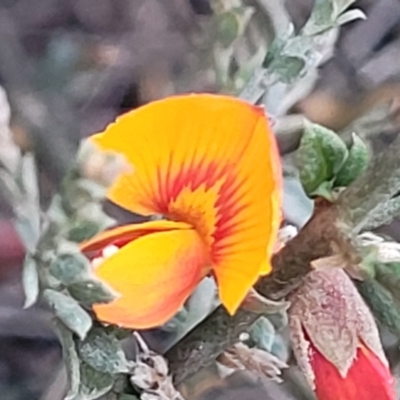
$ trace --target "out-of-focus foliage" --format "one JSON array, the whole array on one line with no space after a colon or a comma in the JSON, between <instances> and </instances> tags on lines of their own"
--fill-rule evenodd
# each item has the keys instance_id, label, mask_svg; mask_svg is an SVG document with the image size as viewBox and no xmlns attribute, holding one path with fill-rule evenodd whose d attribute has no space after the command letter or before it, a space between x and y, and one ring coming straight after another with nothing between
<instances>
[{"instance_id":1,"label":"out-of-focus foliage","mask_svg":"<svg viewBox=\"0 0 400 400\"><path fill-rule=\"evenodd\" d=\"M90 309L93 303L109 302L114 298L114 294L92 274L92 268L88 259L82 255L77 244L70 240L75 238L70 232L78 227L85 227L88 223L97 233L115 222L102 212L99 202L103 199L106 188L125 164L116 156L99 154L95 148L87 144L81 148L76 164L63 182L60 194L56 195L47 213L43 218L42 232L37 240L37 247L28 254L24 269L23 279L26 296L26 306L31 306L39 296L45 300L54 312L69 378L70 389L66 399L95 399L110 390L119 374L128 372L128 363L122 351L118 329L106 329L94 325Z\"/></svg>"}]
</instances>

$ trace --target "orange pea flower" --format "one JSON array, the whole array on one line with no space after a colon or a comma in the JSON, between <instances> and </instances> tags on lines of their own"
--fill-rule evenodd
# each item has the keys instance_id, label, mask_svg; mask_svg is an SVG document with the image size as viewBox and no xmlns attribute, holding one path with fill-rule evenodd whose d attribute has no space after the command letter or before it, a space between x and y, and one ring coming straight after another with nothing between
<instances>
[{"instance_id":1,"label":"orange pea flower","mask_svg":"<svg viewBox=\"0 0 400 400\"><path fill-rule=\"evenodd\" d=\"M259 276L270 271L270 261L280 222L281 178L280 163L275 139L268 126L263 110L238 99L217 95L200 94L177 96L154 102L121 116L102 133L93 136L91 140L102 149L122 153L133 167L131 173L123 172L108 191L109 199L125 209L144 215L162 214L166 219L118 227L100 234L81 246L83 252L98 255L105 249L104 258L94 273L118 293L120 297L108 304L96 304L93 309L100 320L130 328L141 329L160 326L173 317L203 278L211 273L216 279L221 301L230 313L234 313Z\"/></svg>"}]
</instances>

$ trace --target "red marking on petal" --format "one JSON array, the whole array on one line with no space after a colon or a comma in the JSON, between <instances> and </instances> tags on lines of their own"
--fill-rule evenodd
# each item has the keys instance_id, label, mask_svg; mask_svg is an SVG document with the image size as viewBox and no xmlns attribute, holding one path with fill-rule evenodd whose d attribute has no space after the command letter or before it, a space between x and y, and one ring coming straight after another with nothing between
<instances>
[{"instance_id":1,"label":"red marking on petal","mask_svg":"<svg viewBox=\"0 0 400 400\"><path fill-rule=\"evenodd\" d=\"M103 249L111 245L121 248L140 237L150 234L159 232L184 229L188 229L191 227L184 223L179 223L171 221L159 220L161 221L153 221L137 224L132 224L115 227L105 231L80 244L81 251L90 259L101 256Z\"/></svg>"}]
</instances>

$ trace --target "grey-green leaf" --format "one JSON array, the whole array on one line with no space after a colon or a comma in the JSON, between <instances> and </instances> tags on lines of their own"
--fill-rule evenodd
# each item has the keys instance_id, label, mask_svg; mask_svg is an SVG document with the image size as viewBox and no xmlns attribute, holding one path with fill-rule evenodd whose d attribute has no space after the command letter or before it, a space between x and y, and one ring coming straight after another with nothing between
<instances>
[{"instance_id":1,"label":"grey-green leaf","mask_svg":"<svg viewBox=\"0 0 400 400\"><path fill-rule=\"evenodd\" d=\"M62 345L63 357L67 372L69 388L68 392L64 399L65 400L76 400L79 391L80 379L80 364L74 341L72 332L61 322L56 320L55 323L56 330Z\"/></svg>"},{"instance_id":2,"label":"grey-green leaf","mask_svg":"<svg viewBox=\"0 0 400 400\"><path fill-rule=\"evenodd\" d=\"M111 333L107 333L101 328L93 328L89 333L84 341L79 344L78 349L79 354L82 360L99 372L112 374L121 373L127 373L129 369L128 362L123 351L119 340Z\"/></svg>"},{"instance_id":3,"label":"grey-green leaf","mask_svg":"<svg viewBox=\"0 0 400 400\"><path fill-rule=\"evenodd\" d=\"M336 15L340 15L356 1L357 0L332 0L335 9Z\"/></svg>"},{"instance_id":4,"label":"grey-green leaf","mask_svg":"<svg viewBox=\"0 0 400 400\"><path fill-rule=\"evenodd\" d=\"M76 400L93 400L97 399L111 390L113 386L114 382L114 377L112 374L104 373L100 372L89 365L85 363L81 363L80 371L81 379L79 390L79 394Z\"/></svg>"},{"instance_id":5,"label":"grey-green leaf","mask_svg":"<svg viewBox=\"0 0 400 400\"><path fill-rule=\"evenodd\" d=\"M78 243L83 241L89 239L99 232L100 230L99 224L94 221L87 220L87 221L78 221L73 222L70 227L68 233L68 239L74 242Z\"/></svg>"},{"instance_id":6,"label":"grey-green leaf","mask_svg":"<svg viewBox=\"0 0 400 400\"><path fill-rule=\"evenodd\" d=\"M362 10L358 9L354 9L346 12L341 15L337 18L336 23L338 25L343 25L350 22L358 19L362 19L364 20L367 18L365 14Z\"/></svg>"},{"instance_id":7,"label":"grey-green leaf","mask_svg":"<svg viewBox=\"0 0 400 400\"><path fill-rule=\"evenodd\" d=\"M390 331L396 335L400 335L400 310L399 305L394 301L392 294L374 279L369 279L367 280L357 282L357 288L379 322L386 326Z\"/></svg>"},{"instance_id":8,"label":"grey-green leaf","mask_svg":"<svg viewBox=\"0 0 400 400\"><path fill-rule=\"evenodd\" d=\"M299 57L291 56L282 56L282 55L276 59L270 66L270 71L279 75L281 81L285 83L290 83L301 74L306 64L305 60Z\"/></svg>"},{"instance_id":9,"label":"grey-green leaf","mask_svg":"<svg viewBox=\"0 0 400 400\"><path fill-rule=\"evenodd\" d=\"M221 43L224 47L228 47L238 36L240 27L237 15L233 12L227 12L220 15L220 19L218 25L218 36Z\"/></svg>"},{"instance_id":10,"label":"grey-green leaf","mask_svg":"<svg viewBox=\"0 0 400 400\"><path fill-rule=\"evenodd\" d=\"M370 213L368 215L367 219L363 228L366 232L377 228L389 223L396 217L400 216L400 197L398 196L380 205Z\"/></svg>"},{"instance_id":11,"label":"grey-green leaf","mask_svg":"<svg viewBox=\"0 0 400 400\"><path fill-rule=\"evenodd\" d=\"M140 399L136 396L131 394L121 394L118 398L118 400L138 400Z\"/></svg>"},{"instance_id":12,"label":"grey-green leaf","mask_svg":"<svg viewBox=\"0 0 400 400\"><path fill-rule=\"evenodd\" d=\"M50 270L51 274L63 283L67 285L78 281L90 275L90 263L88 259L80 253L76 252L77 253L67 253L59 254L57 258L52 262L50 266Z\"/></svg>"},{"instance_id":13,"label":"grey-green leaf","mask_svg":"<svg viewBox=\"0 0 400 400\"><path fill-rule=\"evenodd\" d=\"M94 304L99 303L108 303L114 300L118 296L112 290L100 281L94 278L90 278L82 281L73 283L68 286L68 290L72 297L78 301L85 306L90 307Z\"/></svg>"},{"instance_id":14,"label":"grey-green leaf","mask_svg":"<svg viewBox=\"0 0 400 400\"><path fill-rule=\"evenodd\" d=\"M332 180L334 176L342 167L348 155L348 151L346 146L339 136L332 131L319 125L308 123L305 128L297 155L301 182L308 195L312 194L323 182Z\"/></svg>"},{"instance_id":15,"label":"grey-green leaf","mask_svg":"<svg viewBox=\"0 0 400 400\"><path fill-rule=\"evenodd\" d=\"M310 218L312 216L314 204L312 200L305 194L303 187L297 177L284 177L283 184L283 191L284 193L282 206L285 220L295 224L299 228L303 227Z\"/></svg>"},{"instance_id":16,"label":"grey-green leaf","mask_svg":"<svg viewBox=\"0 0 400 400\"><path fill-rule=\"evenodd\" d=\"M400 263L392 263L382 264L380 263L375 265L375 274L376 280L390 292L391 292L394 298L400 302Z\"/></svg>"},{"instance_id":17,"label":"grey-green leaf","mask_svg":"<svg viewBox=\"0 0 400 400\"><path fill-rule=\"evenodd\" d=\"M309 19L303 29L304 34L309 35L314 35L319 33L330 28L333 24L335 17L334 12L334 8L332 0L315 0L314 7L311 15Z\"/></svg>"},{"instance_id":18,"label":"grey-green leaf","mask_svg":"<svg viewBox=\"0 0 400 400\"><path fill-rule=\"evenodd\" d=\"M370 160L370 152L365 142L357 135L354 132L352 135L353 141L352 145L349 151L349 155L346 160L344 164L337 174L335 181L335 186L347 186L351 183L366 170L367 167Z\"/></svg>"},{"instance_id":19,"label":"grey-green leaf","mask_svg":"<svg viewBox=\"0 0 400 400\"><path fill-rule=\"evenodd\" d=\"M50 289L46 289L43 294L44 298L53 309L58 318L70 329L78 335L80 339L84 339L86 336L92 325L92 320L88 313L73 299L71 297L57 291Z\"/></svg>"},{"instance_id":20,"label":"grey-green leaf","mask_svg":"<svg viewBox=\"0 0 400 400\"><path fill-rule=\"evenodd\" d=\"M39 292L39 280L36 262L32 257L32 256L28 254L25 260L23 268L22 277L22 282L25 295L25 299L24 308L27 308L31 306L36 302Z\"/></svg>"},{"instance_id":21,"label":"grey-green leaf","mask_svg":"<svg viewBox=\"0 0 400 400\"><path fill-rule=\"evenodd\" d=\"M258 348L262 349L268 352L271 352L275 339L276 334L275 329L273 325L269 320L269 319L265 317L261 317L254 323L250 331L250 336L252 340Z\"/></svg>"}]
</instances>

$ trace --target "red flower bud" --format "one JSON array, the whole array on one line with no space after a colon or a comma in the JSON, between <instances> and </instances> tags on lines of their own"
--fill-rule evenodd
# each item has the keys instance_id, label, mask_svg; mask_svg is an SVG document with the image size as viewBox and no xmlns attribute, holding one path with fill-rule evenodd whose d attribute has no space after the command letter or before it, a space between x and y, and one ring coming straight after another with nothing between
<instances>
[{"instance_id":1,"label":"red flower bud","mask_svg":"<svg viewBox=\"0 0 400 400\"><path fill-rule=\"evenodd\" d=\"M297 360L319 400L395 400L394 380L391 374L381 345L378 331L373 316L348 276L341 268L327 268L312 271L297 292L291 297L292 305L289 311L289 319L293 348Z\"/></svg>"}]
</instances>

